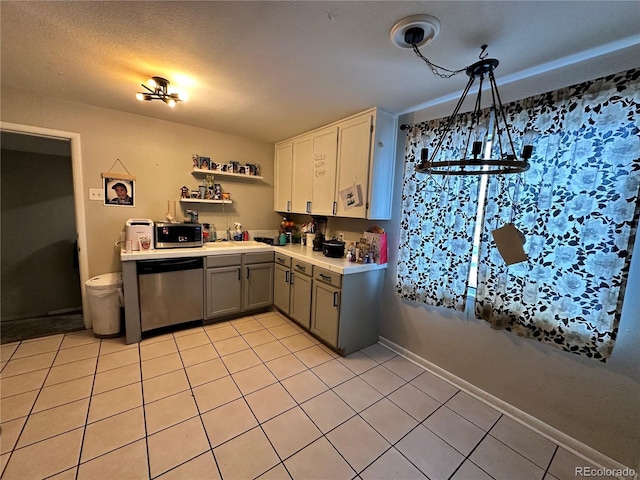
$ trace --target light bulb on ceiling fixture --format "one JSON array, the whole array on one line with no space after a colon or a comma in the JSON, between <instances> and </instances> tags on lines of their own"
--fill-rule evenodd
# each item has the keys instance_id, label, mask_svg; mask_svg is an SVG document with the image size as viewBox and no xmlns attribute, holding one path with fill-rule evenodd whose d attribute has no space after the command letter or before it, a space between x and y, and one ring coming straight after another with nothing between
<instances>
[{"instance_id":1,"label":"light bulb on ceiling fixture","mask_svg":"<svg viewBox=\"0 0 640 480\"><path fill-rule=\"evenodd\" d=\"M147 81L149 86L142 84L141 85L147 92L138 92L135 97L139 100L161 100L172 108L179 102L184 101L184 95L179 94L177 91L170 89L170 82L163 77L155 76Z\"/></svg>"}]
</instances>

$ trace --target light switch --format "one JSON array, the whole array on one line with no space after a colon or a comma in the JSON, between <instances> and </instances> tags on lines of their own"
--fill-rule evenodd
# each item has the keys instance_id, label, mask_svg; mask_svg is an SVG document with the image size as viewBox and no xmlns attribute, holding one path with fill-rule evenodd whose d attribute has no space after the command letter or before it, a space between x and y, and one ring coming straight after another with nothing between
<instances>
[{"instance_id":1,"label":"light switch","mask_svg":"<svg viewBox=\"0 0 640 480\"><path fill-rule=\"evenodd\" d=\"M103 201L104 197L103 190L99 188L89 188L89 200L99 201Z\"/></svg>"}]
</instances>

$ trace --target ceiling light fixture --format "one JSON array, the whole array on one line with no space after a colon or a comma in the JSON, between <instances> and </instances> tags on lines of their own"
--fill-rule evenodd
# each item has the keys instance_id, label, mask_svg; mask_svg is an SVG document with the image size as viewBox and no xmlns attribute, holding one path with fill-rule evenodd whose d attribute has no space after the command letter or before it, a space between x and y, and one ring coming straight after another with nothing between
<instances>
[{"instance_id":1,"label":"ceiling light fixture","mask_svg":"<svg viewBox=\"0 0 640 480\"><path fill-rule=\"evenodd\" d=\"M140 85L148 91L143 92L139 92L136 94L136 98L141 101L161 100L171 107L175 107L176 103L187 100L184 96L176 92L170 92L169 89L170 82L164 78L155 76L148 81L149 86L142 84Z\"/></svg>"},{"instance_id":2,"label":"ceiling light fixture","mask_svg":"<svg viewBox=\"0 0 640 480\"><path fill-rule=\"evenodd\" d=\"M440 23L436 18L428 15L419 15L406 18L398 22L391 30L391 41L400 48L412 48L418 57L426 63L434 75L447 79L464 71L470 77L461 96L438 139L435 149L429 157L427 148L422 148L420 161L416 171L437 175L474 175L520 173L530 169L529 161L533 152L533 132L526 132L523 136L523 148L520 157L516 155L512 135L513 128L508 124L495 79L494 72L499 63L498 59L488 58L486 53L487 45L483 45L478 61L463 69L451 70L436 65L423 56L418 47L429 43L439 33ZM451 134L451 128L476 78L480 80L471 121L460 144L460 155L455 158L440 159L438 155L444 142ZM491 95L491 104L489 115L482 114L482 93L485 76L489 80ZM401 125L401 129L411 128L409 125Z\"/></svg>"}]
</instances>

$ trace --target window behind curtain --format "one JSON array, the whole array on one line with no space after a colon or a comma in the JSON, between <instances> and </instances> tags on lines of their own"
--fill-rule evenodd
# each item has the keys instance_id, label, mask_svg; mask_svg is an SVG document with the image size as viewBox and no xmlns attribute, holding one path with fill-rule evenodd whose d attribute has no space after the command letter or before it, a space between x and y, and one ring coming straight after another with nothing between
<instances>
[{"instance_id":1,"label":"window behind curtain","mask_svg":"<svg viewBox=\"0 0 640 480\"><path fill-rule=\"evenodd\" d=\"M610 356L616 337L640 207L638 192L640 181L640 106L639 69L559 90L508 105L509 122L520 132L533 127L538 133L531 169L520 177L489 177L489 181L479 261L476 313L492 311L493 320L504 321L507 329L569 351L604 360ZM490 231L509 222L512 217L527 239L524 247L530 261L507 267L490 242Z\"/></svg>"},{"instance_id":2,"label":"window behind curtain","mask_svg":"<svg viewBox=\"0 0 640 480\"><path fill-rule=\"evenodd\" d=\"M467 283L471 261L475 220L478 202L478 177L434 177L414 171L419 162L421 149L425 147L432 151L437 141L437 133L446 119L416 125L409 135L406 146L402 204L402 215L398 264L397 291L401 297L437 306L464 310L467 292ZM469 115L460 115L454 129L458 134L442 146L443 155L459 155L462 129L471 121Z\"/></svg>"},{"instance_id":3,"label":"window behind curtain","mask_svg":"<svg viewBox=\"0 0 640 480\"><path fill-rule=\"evenodd\" d=\"M640 69L626 72L515 102L506 106L510 123L521 133L532 128L538 132L531 169L524 174L488 176L478 267L476 315L492 318L494 325L503 322L509 330L573 352L604 360L609 357L615 340L640 208L638 198L640 179L640 138L637 126L640 122ZM407 138L397 290L402 297L430 304L463 310L467 290L473 244L473 232L478 214L479 177L432 177L414 172L422 146L433 147L442 119L413 126ZM512 222L525 234L529 261L507 267L492 242L491 230ZM468 117L461 114L456 122L454 135L445 147L454 154Z\"/></svg>"}]
</instances>

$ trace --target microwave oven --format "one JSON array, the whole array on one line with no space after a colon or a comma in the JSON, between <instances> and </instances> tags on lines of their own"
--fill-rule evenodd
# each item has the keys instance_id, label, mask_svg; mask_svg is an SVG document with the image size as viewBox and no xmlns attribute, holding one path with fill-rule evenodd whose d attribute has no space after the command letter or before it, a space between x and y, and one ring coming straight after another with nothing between
<instances>
[{"instance_id":1,"label":"microwave oven","mask_svg":"<svg viewBox=\"0 0 640 480\"><path fill-rule=\"evenodd\" d=\"M154 226L155 234L155 249L187 247L202 247L203 243L203 226L199 223L178 223L156 222Z\"/></svg>"}]
</instances>

